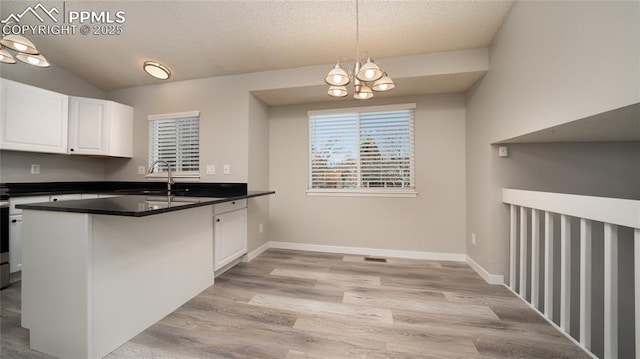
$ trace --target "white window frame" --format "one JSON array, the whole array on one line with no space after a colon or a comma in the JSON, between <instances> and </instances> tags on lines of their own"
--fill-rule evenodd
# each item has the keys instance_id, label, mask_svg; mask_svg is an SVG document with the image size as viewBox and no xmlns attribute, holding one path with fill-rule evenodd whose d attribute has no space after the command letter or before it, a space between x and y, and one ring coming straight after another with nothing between
<instances>
[{"instance_id":1,"label":"white window frame","mask_svg":"<svg viewBox=\"0 0 640 359\"><path fill-rule=\"evenodd\" d=\"M148 133L149 141L151 141L150 122L156 120L179 119L183 118L198 117L198 134L200 137L200 111L190 111L186 112L163 114L148 115ZM174 168L172 168L172 179L182 179L186 181L200 180L200 168L196 171L178 171ZM152 180L167 180L168 175L167 171L154 172L150 174L147 171L146 178ZM148 159L147 170L156 159L151 159L151 142L148 145ZM200 158L198 158L198 167L200 167ZM198 149L198 157L200 157L200 149Z\"/></svg>"},{"instance_id":2,"label":"white window frame","mask_svg":"<svg viewBox=\"0 0 640 359\"><path fill-rule=\"evenodd\" d=\"M307 195L312 196L360 196L383 197L416 197L418 193L415 188L416 184L415 149L415 113L416 103L404 104L348 108L308 111L308 157ZM312 188L312 140L311 117L315 115L350 113L363 113L383 111L396 111L399 110L414 110L411 125L411 151L412 157L411 161L412 179L412 187L404 188L399 187L385 188L381 187L361 188L330 188L326 189L316 188ZM360 147L363 144L359 143Z\"/></svg>"}]
</instances>

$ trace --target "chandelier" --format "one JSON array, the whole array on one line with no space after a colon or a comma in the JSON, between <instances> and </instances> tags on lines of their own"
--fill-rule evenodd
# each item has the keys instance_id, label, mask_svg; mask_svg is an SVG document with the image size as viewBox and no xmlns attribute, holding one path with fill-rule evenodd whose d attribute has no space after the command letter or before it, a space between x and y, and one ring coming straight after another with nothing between
<instances>
[{"instance_id":1,"label":"chandelier","mask_svg":"<svg viewBox=\"0 0 640 359\"><path fill-rule=\"evenodd\" d=\"M340 61L343 59L349 61L344 57L339 57L336 66L329 72L325 78L325 82L330 85L327 94L333 97L344 97L348 95L347 85L353 83L354 93L353 97L357 99L368 99L374 96L373 92L381 92L390 90L396 87L394 83L384 70L383 71L366 52L366 61L362 66L360 62L359 37L359 23L358 0L356 0L356 56L354 62L353 68L347 63L347 72L341 65Z\"/></svg>"},{"instance_id":2,"label":"chandelier","mask_svg":"<svg viewBox=\"0 0 640 359\"><path fill-rule=\"evenodd\" d=\"M49 67L50 65L44 56L40 54L31 40L23 36L14 34L9 34L0 39L0 63L12 64L16 62L15 58L27 64L40 67ZM18 53L13 55L5 49L10 49Z\"/></svg>"}]
</instances>

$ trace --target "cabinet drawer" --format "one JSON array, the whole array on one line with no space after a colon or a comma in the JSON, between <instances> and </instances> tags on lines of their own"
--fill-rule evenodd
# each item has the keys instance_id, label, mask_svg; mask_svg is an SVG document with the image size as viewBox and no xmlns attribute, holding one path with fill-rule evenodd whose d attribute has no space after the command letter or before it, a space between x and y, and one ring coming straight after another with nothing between
<instances>
[{"instance_id":1,"label":"cabinet drawer","mask_svg":"<svg viewBox=\"0 0 640 359\"><path fill-rule=\"evenodd\" d=\"M214 205L213 208L213 214L216 215L236 210L244 208L248 207L247 206L247 200L245 199L240 199L242 200L237 200Z\"/></svg>"},{"instance_id":2,"label":"cabinet drawer","mask_svg":"<svg viewBox=\"0 0 640 359\"><path fill-rule=\"evenodd\" d=\"M19 204L36 203L49 202L49 195L43 196L34 196L22 197L10 198L10 215L15 215L22 214L22 209L15 208L16 205Z\"/></svg>"}]
</instances>

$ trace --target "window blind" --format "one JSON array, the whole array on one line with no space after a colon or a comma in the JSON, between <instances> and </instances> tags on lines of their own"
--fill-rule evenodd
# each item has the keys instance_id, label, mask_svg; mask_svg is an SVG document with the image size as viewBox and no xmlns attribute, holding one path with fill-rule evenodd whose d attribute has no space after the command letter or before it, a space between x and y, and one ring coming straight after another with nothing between
<instances>
[{"instance_id":1,"label":"window blind","mask_svg":"<svg viewBox=\"0 0 640 359\"><path fill-rule=\"evenodd\" d=\"M174 115L149 116L149 165L158 160L162 160L166 161L171 165L171 169L178 174L190 174L199 173L199 115L191 113L187 115L182 115L178 114ZM167 172L166 165L158 163L155 168L155 172Z\"/></svg>"},{"instance_id":2,"label":"window blind","mask_svg":"<svg viewBox=\"0 0 640 359\"><path fill-rule=\"evenodd\" d=\"M325 113L310 113L309 118L309 165L309 190L361 190L384 189L415 190L414 127L414 108L409 108L388 110L335 112Z\"/></svg>"}]
</instances>

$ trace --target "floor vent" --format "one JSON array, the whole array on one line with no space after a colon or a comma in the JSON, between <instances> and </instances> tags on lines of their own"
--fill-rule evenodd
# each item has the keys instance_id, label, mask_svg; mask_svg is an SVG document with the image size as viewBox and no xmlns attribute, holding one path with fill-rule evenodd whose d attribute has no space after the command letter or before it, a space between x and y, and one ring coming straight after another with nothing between
<instances>
[{"instance_id":1,"label":"floor vent","mask_svg":"<svg viewBox=\"0 0 640 359\"><path fill-rule=\"evenodd\" d=\"M368 257L364 257L364 261L371 262L387 263L387 259L386 258Z\"/></svg>"}]
</instances>

